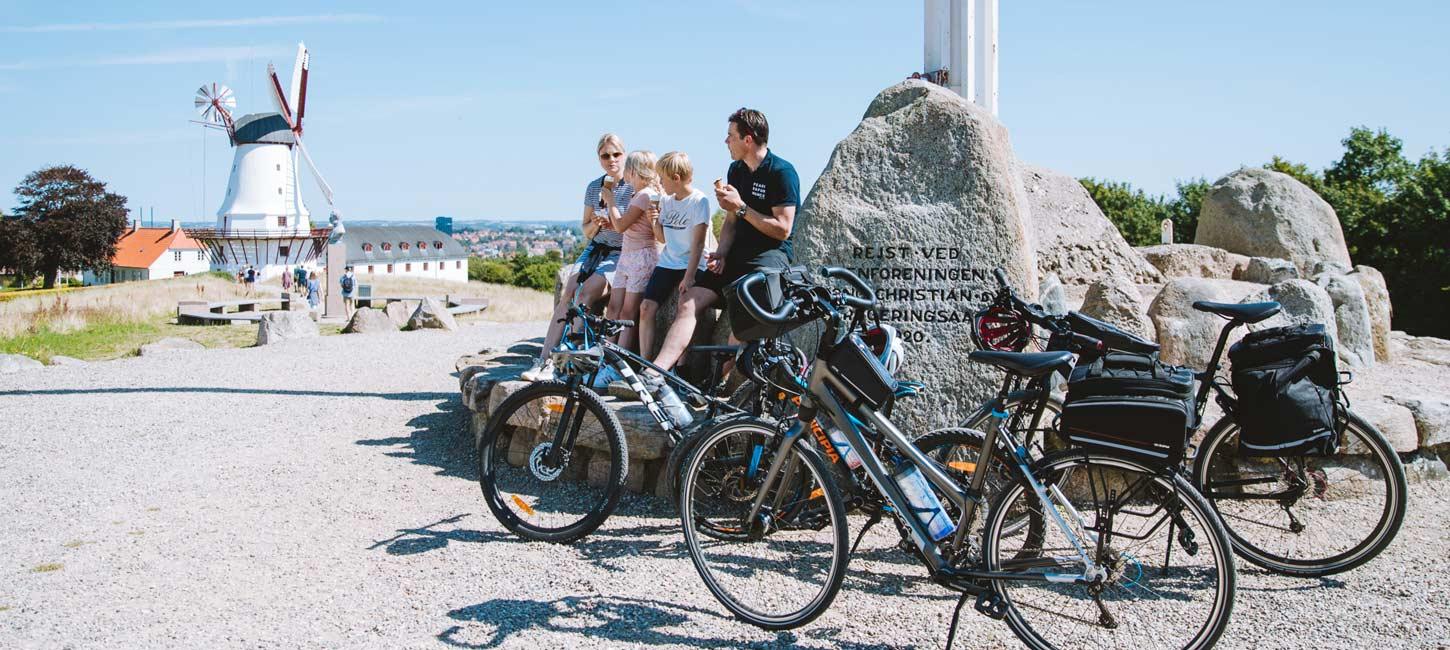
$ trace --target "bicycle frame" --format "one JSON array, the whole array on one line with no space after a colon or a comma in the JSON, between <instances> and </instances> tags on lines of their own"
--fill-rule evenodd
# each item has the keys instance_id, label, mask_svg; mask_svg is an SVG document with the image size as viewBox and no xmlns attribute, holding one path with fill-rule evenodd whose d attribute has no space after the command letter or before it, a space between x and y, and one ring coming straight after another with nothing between
<instances>
[{"instance_id":1,"label":"bicycle frame","mask_svg":"<svg viewBox=\"0 0 1450 650\"><path fill-rule=\"evenodd\" d=\"M761 514L767 494L780 475L789 451L809 430L808 424L822 408L857 450L873 483L899 513L912 513L908 500L875 451L852 421L851 414L869 423L904 456L904 460L917 467L932 485L958 507L961 517L951 545L953 552L959 552L977 512L986 473L981 465L974 471L971 489L963 489L933 461L914 446L904 433L878 412L859 402L847 384L834 375L824 361L818 359L813 364L798 420L785 434L744 521L754 534L763 534ZM1089 582L1101 575L1102 569L1096 565L1081 538L1073 531L1056 506L1063 506L1081 529L1088 529L1080 514L1050 492L1031 474L1024 448L1012 449L1013 460L1036 495L1053 514L1054 522L1072 542L1085 567L1081 573L996 572L978 568L959 569L949 565L948 559L932 540L926 526L915 516L902 516L932 574L947 579L987 580L1002 579L1056 582ZM989 431L984 450L996 444L997 430ZM852 406L848 408L836 395L843 395Z\"/></svg>"}]
</instances>

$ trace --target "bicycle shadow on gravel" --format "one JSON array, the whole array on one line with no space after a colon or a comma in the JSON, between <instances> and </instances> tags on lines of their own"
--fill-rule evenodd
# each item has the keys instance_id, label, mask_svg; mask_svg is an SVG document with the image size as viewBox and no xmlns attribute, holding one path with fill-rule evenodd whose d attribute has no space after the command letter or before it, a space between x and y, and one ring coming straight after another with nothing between
<instances>
[{"instance_id":1,"label":"bicycle shadow on gravel","mask_svg":"<svg viewBox=\"0 0 1450 650\"><path fill-rule=\"evenodd\" d=\"M460 478L472 481L478 481L478 471L471 435L468 430L469 412L463 404L461 394L451 393L435 405L436 410L416 416L405 423L413 429L408 435L356 440L357 445L379 447L406 447L398 450L385 452L387 456L408 459L415 464L436 467L439 475Z\"/></svg>"},{"instance_id":2,"label":"bicycle shadow on gravel","mask_svg":"<svg viewBox=\"0 0 1450 650\"><path fill-rule=\"evenodd\" d=\"M840 631L835 628L819 628L806 632L805 639L793 632L776 632L774 638L763 642L706 634L695 634L671 629L701 618L718 622L731 620L712 610L646 599L604 596L568 596L550 601L496 599L450 611L447 616L459 622L436 635L439 641L454 647L479 649L498 647L520 635L545 633L581 635L593 644L605 643L640 645L679 645L695 647L796 647L809 640L823 641L822 647L845 648L849 650L875 650L889 647L877 644L856 644L835 638ZM539 643L541 647L562 642L558 638Z\"/></svg>"},{"instance_id":3,"label":"bicycle shadow on gravel","mask_svg":"<svg viewBox=\"0 0 1450 650\"><path fill-rule=\"evenodd\" d=\"M1275 593L1280 592L1305 591L1314 591L1322 589L1343 589L1347 587L1346 583L1338 579L1330 577L1306 578L1292 578L1261 569L1247 570L1239 568L1238 572L1240 577L1237 587L1238 591L1263 592ZM1262 579L1294 579L1298 583L1288 586L1246 586L1243 578L1250 577Z\"/></svg>"},{"instance_id":4,"label":"bicycle shadow on gravel","mask_svg":"<svg viewBox=\"0 0 1450 650\"><path fill-rule=\"evenodd\" d=\"M442 530L433 530L439 526L457 523L469 515L465 513L452 516L420 527L397 529L397 535L376 542L364 550L374 550L382 547L388 555L414 555L444 548L451 542L470 543L511 542L520 540L510 533L462 529Z\"/></svg>"}]
</instances>

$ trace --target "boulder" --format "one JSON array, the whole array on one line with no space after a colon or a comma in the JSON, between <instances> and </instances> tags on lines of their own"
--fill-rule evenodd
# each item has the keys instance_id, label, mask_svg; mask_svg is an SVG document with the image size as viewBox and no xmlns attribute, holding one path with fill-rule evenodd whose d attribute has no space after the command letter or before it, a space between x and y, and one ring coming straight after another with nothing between
<instances>
[{"instance_id":1,"label":"boulder","mask_svg":"<svg viewBox=\"0 0 1450 650\"><path fill-rule=\"evenodd\" d=\"M1328 261L1348 265L1350 260L1341 227L1333 208L1311 189L1287 174L1258 168L1242 168L1213 183L1204 197L1195 234L1195 243L1220 248L1243 255L1287 259L1293 262L1303 276L1311 275L1315 262Z\"/></svg>"},{"instance_id":2,"label":"boulder","mask_svg":"<svg viewBox=\"0 0 1450 650\"><path fill-rule=\"evenodd\" d=\"M1391 360L1390 343L1392 308L1385 279L1376 268L1358 264L1348 276L1358 282L1363 292L1370 318L1373 340L1373 348L1376 360L1380 362L1387 362Z\"/></svg>"},{"instance_id":3,"label":"boulder","mask_svg":"<svg viewBox=\"0 0 1450 650\"><path fill-rule=\"evenodd\" d=\"M395 329L400 329L406 325L412 312L406 303L400 301L388 303L383 310L391 322L395 325Z\"/></svg>"},{"instance_id":4,"label":"boulder","mask_svg":"<svg viewBox=\"0 0 1450 650\"><path fill-rule=\"evenodd\" d=\"M63 366L74 367L91 365L86 361L68 356L58 355L53 355L50 359L50 365L57 366Z\"/></svg>"},{"instance_id":5,"label":"boulder","mask_svg":"<svg viewBox=\"0 0 1450 650\"><path fill-rule=\"evenodd\" d=\"M14 354L0 354L0 374L7 374L24 370L45 367L41 362L24 355Z\"/></svg>"},{"instance_id":6,"label":"boulder","mask_svg":"<svg viewBox=\"0 0 1450 650\"><path fill-rule=\"evenodd\" d=\"M1289 325L1318 323L1324 325L1329 336L1337 341L1337 331L1332 300L1324 289L1307 280L1293 279L1268 287L1262 287L1240 302L1253 302L1274 301L1281 304L1282 310L1273 317L1247 327L1252 331Z\"/></svg>"},{"instance_id":7,"label":"boulder","mask_svg":"<svg viewBox=\"0 0 1450 650\"><path fill-rule=\"evenodd\" d=\"M154 342L142 345L138 350L137 354L144 357L149 356L155 356L188 351L201 350L205 347L198 342L188 339L176 337L167 337Z\"/></svg>"},{"instance_id":8,"label":"boulder","mask_svg":"<svg viewBox=\"0 0 1450 650\"><path fill-rule=\"evenodd\" d=\"M356 309L347 325L343 328L342 333L368 333L397 331L398 327L390 317L383 311L367 307Z\"/></svg>"},{"instance_id":9,"label":"boulder","mask_svg":"<svg viewBox=\"0 0 1450 650\"><path fill-rule=\"evenodd\" d=\"M1242 275L1242 280L1261 284L1275 284L1299 277L1298 269L1291 261L1277 258L1254 257L1250 259Z\"/></svg>"},{"instance_id":10,"label":"boulder","mask_svg":"<svg viewBox=\"0 0 1450 650\"><path fill-rule=\"evenodd\" d=\"M1338 261L1326 260L1321 260L1314 262L1310 276L1316 277L1322 274L1344 275L1350 273L1352 269L1348 263Z\"/></svg>"},{"instance_id":11,"label":"boulder","mask_svg":"<svg viewBox=\"0 0 1450 650\"><path fill-rule=\"evenodd\" d=\"M258 328L256 345L261 346L277 343L282 341L318 337L319 331L316 323L308 313L292 311L273 311L264 313L261 317Z\"/></svg>"},{"instance_id":12,"label":"boulder","mask_svg":"<svg viewBox=\"0 0 1450 650\"><path fill-rule=\"evenodd\" d=\"M1408 408L1414 418L1419 446L1425 448L1439 448L1450 446L1450 401L1435 398L1419 397L1418 398L1396 399L1398 403Z\"/></svg>"},{"instance_id":13,"label":"boulder","mask_svg":"<svg viewBox=\"0 0 1450 650\"><path fill-rule=\"evenodd\" d=\"M1222 249L1193 244L1164 244L1136 249L1149 264L1158 269L1165 278L1194 277L1221 279L1239 279L1249 263L1249 257L1230 253Z\"/></svg>"},{"instance_id":14,"label":"boulder","mask_svg":"<svg viewBox=\"0 0 1450 650\"><path fill-rule=\"evenodd\" d=\"M1048 314L1065 315L1069 311L1068 300L1064 286L1056 274L1047 274L1040 282L1038 292L1038 301Z\"/></svg>"},{"instance_id":15,"label":"boulder","mask_svg":"<svg viewBox=\"0 0 1450 650\"><path fill-rule=\"evenodd\" d=\"M1084 314L1100 319L1117 326L1128 332L1142 336L1150 340L1156 339L1156 332L1152 321L1147 316L1145 306L1136 285L1119 276L1108 275L1090 285L1080 311Z\"/></svg>"},{"instance_id":16,"label":"boulder","mask_svg":"<svg viewBox=\"0 0 1450 650\"><path fill-rule=\"evenodd\" d=\"M1154 299L1148 309L1147 314L1154 326L1161 349L1160 357L1166 362L1200 369L1206 367L1225 321L1216 315L1192 309L1192 304L1197 301L1238 302L1261 287L1254 284L1230 280L1199 278L1177 278L1167 283ZM1241 327L1230 338L1230 344L1242 335Z\"/></svg>"},{"instance_id":17,"label":"boulder","mask_svg":"<svg viewBox=\"0 0 1450 650\"><path fill-rule=\"evenodd\" d=\"M1325 273L1318 276L1315 282L1325 290L1333 302L1337 336L1336 352L1339 359L1348 366L1359 368L1371 366L1375 363L1373 329L1369 310L1361 284L1346 275Z\"/></svg>"},{"instance_id":18,"label":"boulder","mask_svg":"<svg viewBox=\"0 0 1450 650\"><path fill-rule=\"evenodd\" d=\"M1352 399L1352 407L1353 412L1375 427L1385 438L1396 452L1403 453L1413 452L1419 447L1416 420L1411 410L1402 405L1383 399ZM1353 455L1366 454L1369 450L1352 445L1345 453Z\"/></svg>"},{"instance_id":19,"label":"boulder","mask_svg":"<svg viewBox=\"0 0 1450 650\"><path fill-rule=\"evenodd\" d=\"M427 329L442 329L450 331L458 330L458 326L452 314L447 311L443 304L435 298L429 297L422 300L409 319L404 329L410 330Z\"/></svg>"},{"instance_id":20,"label":"boulder","mask_svg":"<svg viewBox=\"0 0 1450 650\"><path fill-rule=\"evenodd\" d=\"M1034 300L1038 282L1031 219L1019 169L1005 127L988 111L937 85L910 79L882 91L869 106L859 126L837 145L795 220L794 240L796 259L813 269L828 264L851 267L877 288L882 304L881 316L910 338L912 348L900 377L930 380L935 398L897 408L898 424L912 432L956 423L996 389L1001 375L962 361L971 349L970 317L997 289L991 270L1001 266L1021 295Z\"/></svg>"},{"instance_id":21,"label":"boulder","mask_svg":"<svg viewBox=\"0 0 1450 650\"><path fill-rule=\"evenodd\" d=\"M1161 274L1132 249L1114 225L1106 217L1080 182L1073 177L1040 167L1027 165L1022 167L1022 183L1028 200L1036 248L1038 275L1057 274L1065 285L1089 285L1110 275L1120 275L1145 283L1163 282Z\"/></svg>"}]
</instances>

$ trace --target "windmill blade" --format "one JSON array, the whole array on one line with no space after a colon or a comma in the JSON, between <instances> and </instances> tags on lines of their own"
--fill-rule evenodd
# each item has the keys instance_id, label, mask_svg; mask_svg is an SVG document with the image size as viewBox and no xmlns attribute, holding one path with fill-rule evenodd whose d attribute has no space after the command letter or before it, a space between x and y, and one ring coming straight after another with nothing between
<instances>
[{"instance_id":1,"label":"windmill blade","mask_svg":"<svg viewBox=\"0 0 1450 650\"><path fill-rule=\"evenodd\" d=\"M310 54L305 54L300 72L301 80L299 89L296 99L296 122L295 126L296 132L299 136L302 134L303 125L302 121L305 113L310 62Z\"/></svg>"},{"instance_id":2,"label":"windmill blade","mask_svg":"<svg viewBox=\"0 0 1450 650\"><path fill-rule=\"evenodd\" d=\"M300 135L296 140L297 145L308 167L311 171L330 207L334 207L334 198L332 190L321 174L311 157Z\"/></svg>"},{"instance_id":3,"label":"windmill blade","mask_svg":"<svg viewBox=\"0 0 1450 650\"><path fill-rule=\"evenodd\" d=\"M274 66L270 62L268 65L268 75L272 92L272 98L279 112L289 126L295 131L295 124L292 112L290 108Z\"/></svg>"},{"instance_id":4,"label":"windmill blade","mask_svg":"<svg viewBox=\"0 0 1450 650\"><path fill-rule=\"evenodd\" d=\"M302 117L302 110L301 95L305 72L308 66L308 60L309 56L304 43L299 42L298 49L290 82L289 93L287 97L289 106L297 108L294 114L294 130L301 133Z\"/></svg>"}]
</instances>

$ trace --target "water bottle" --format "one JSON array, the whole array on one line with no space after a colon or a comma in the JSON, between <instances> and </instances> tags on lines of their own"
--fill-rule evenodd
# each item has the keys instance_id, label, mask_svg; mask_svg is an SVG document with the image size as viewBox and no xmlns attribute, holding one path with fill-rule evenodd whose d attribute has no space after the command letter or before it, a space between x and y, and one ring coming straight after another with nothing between
<instances>
[{"instance_id":1,"label":"water bottle","mask_svg":"<svg viewBox=\"0 0 1450 650\"><path fill-rule=\"evenodd\" d=\"M942 503L932 490L928 482L918 469L909 463L901 463L893 477L906 496L912 513L927 527L933 541L940 541L953 533L956 528L955 523L951 521Z\"/></svg>"},{"instance_id":2,"label":"water bottle","mask_svg":"<svg viewBox=\"0 0 1450 650\"><path fill-rule=\"evenodd\" d=\"M654 397L677 428L683 428L693 422L693 414L683 403L676 393L667 383L663 383L655 390Z\"/></svg>"},{"instance_id":3,"label":"water bottle","mask_svg":"<svg viewBox=\"0 0 1450 650\"><path fill-rule=\"evenodd\" d=\"M843 432L828 422L824 427L827 437L849 469L857 469L863 464L859 455L850 444Z\"/></svg>"}]
</instances>

